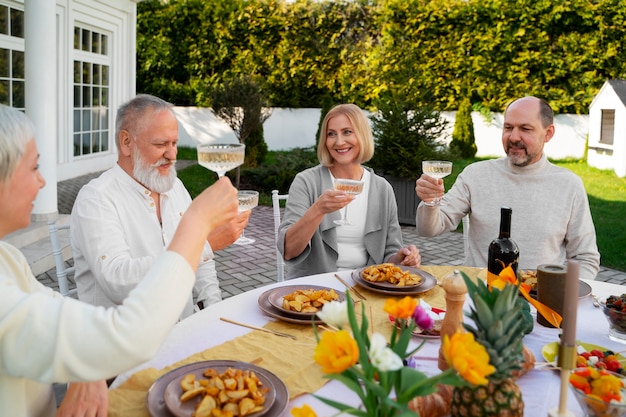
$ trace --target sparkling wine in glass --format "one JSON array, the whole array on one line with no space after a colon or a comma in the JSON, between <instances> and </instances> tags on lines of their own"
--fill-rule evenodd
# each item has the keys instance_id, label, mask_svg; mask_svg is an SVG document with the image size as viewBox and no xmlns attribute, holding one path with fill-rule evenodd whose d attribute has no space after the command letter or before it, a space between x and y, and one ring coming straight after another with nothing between
<instances>
[{"instance_id":1,"label":"sparkling wine in glass","mask_svg":"<svg viewBox=\"0 0 626 417\"><path fill-rule=\"evenodd\" d=\"M363 189L364 181L356 180L335 178L333 183L334 189L338 191L342 191L347 194L353 195L357 195L361 193ZM341 220L335 220L334 223L338 225L350 225L347 218L347 204L344 208L344 212L343 216Z\"/></svg>"},{"instance_id":2,"label":"sparkling wine in glass","mask_svg":"<svg viewBox=\"0 0 626 417\"><path fill-rule=\"evenodd\" d=\"M226 172L243 164L245 155L245 144L201 144L197 146L198 162L204 167L217 173L219 177L224 176Z\"/></svg>"},{"instance_id":3,"label":"sparkling wine in glass","mask_svg":"<svg viewBox=\"0 0 626 417\"><path fill-rule=\"evenodd\" d=\"M242 190L238 192L238 198L239 204L238 209L239 213L252 209L258 206L258 202L259 194L257 191L249 190ZM245 237L245 228L241 236L233 244L242 245L247 245L255 242L255 239Z\"/></svg>"},{"instance_id":4,"label":"sparkling wine in glass","mask_svg":"<svg viewBox=\"0 0 626 417\"><path fill-rule=\"evenodd\" d=\"M422 161L422 167L423 173L429 176L437 179L441 179L451 174L452 170L452 162L446 161ZM425 205L432 206L442 204L440 198L436 197L430 202L424 202Z\"/></svg>"}]
</instances>

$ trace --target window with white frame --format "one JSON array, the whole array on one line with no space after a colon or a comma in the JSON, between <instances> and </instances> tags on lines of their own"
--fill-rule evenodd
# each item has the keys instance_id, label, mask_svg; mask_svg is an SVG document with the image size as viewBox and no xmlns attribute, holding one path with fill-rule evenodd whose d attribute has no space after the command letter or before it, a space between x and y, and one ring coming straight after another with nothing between
<instances>
[{"instance_id":1,"label":"window with white frame","mask_svg":"<svg viewBox=\"0 0 626 417\"><path fill-rule=\"evenodd\" d=\"M73 124L74 156L80 156L109 151L110 81L110 75L111 61L109 51L109 36L101 32L76 25L74 29L73 91Z\"/></svg>"},{"instance_id":2,"label":"window with white frame","mask_svg":"<svg viewBox=\"0 0 626 417\"><path fill-rule=\"evenodd\" d=\"M24 111L25 105L24 56L24 11L5 5L0 5L0 103L8 105Z\"/></svg>"},{"instance_id":3,"label":"window with white frame","mask_svg":"<svg viewBox=\"0 0 626 417\"><path fill-rule=\"evenodd\" d=\"M614 135L615 113L615 109L601 109L601 127L600 142L601 144L612 145L614 144Z\"/></svg>"}]
</instances>

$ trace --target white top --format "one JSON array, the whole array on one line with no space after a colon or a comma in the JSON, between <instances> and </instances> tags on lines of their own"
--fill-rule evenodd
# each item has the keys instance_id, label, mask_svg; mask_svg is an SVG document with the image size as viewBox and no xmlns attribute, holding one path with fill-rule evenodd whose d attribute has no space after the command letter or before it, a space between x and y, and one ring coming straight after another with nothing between
<instances>
[{"instance_id":1,"label":"white top","mask_svg":"<svg viewBox=\"0 0 626 417\"><path fill-rule=\"evenodd\" d=\"M177 178L172 189L160 195L162 226L158 221L155 203L150 195L150 191L136 181L117 165L83 187L76 198L71 216L71 243L76 270L75 277L79 299L91 304L109 307L121 304L168 246L183 215L191 203L191 198L181 181ZM221 293L213 259L213 253L208 242L203 251L202 262L197 271L193 295L206 306L221 300ZM190 293L189 301L181 317L185 317L193 313L193 305Z\"/></svg>"},{"instance_id":2,"label":"white top","mask_svg":"<svg viewBox=\"0 0 626 417\"><path fill-rule=\"evenodd\" d=\"M370 185L370 172L365 169L361 179L364 183L362 192L356 196L354 200L341 210L342 219L347 210L347 218L350 224L338 226L336 229L338 254L337 265L338 270L354 269L361 266L366 265L369 257L364 242L366 216L368 207L368 196Z\"/></svg>"},{"instance_id":3,"label":"white top","mask_svg":"<svg viewBox=\"0 0 626 417\"><path fill-rule=\"evenodd\" d=\"M120 307L107 309L80 302L70 297L64 297L41 284L33 275L25 258L19 250L0 240L0 416L38 416L53 417L56 413L56 403L52 386L52 382L93 381L112 377L151 358L156 352L180 314L194 281L193 271L183 257L173 252L165 253Z\"/></svg>"}]
</instances>

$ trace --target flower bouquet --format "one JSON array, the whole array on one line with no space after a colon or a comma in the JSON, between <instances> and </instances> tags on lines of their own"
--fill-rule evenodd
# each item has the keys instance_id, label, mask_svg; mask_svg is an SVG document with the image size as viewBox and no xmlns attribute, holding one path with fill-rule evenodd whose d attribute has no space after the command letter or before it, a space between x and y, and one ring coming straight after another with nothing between
<instances>
[{"instance_id":1,"label":"flower bouquet","mask_svg":"<svg viewBox=\"0 0 626 417\"><path fill-rule=\"evenodd\" d=\"M346 414L364 417L415 417L415 413L409 409L408 404L415 397L429 395L436 392L438 384L457 386L472 384L483 384L487 382L486 376L494 371L485 349L475 341L472 333L457 333L449 337L445 336L442 342L443 350L449 369L433 376L429 376L406 364L424 342L415 349L409 350L411 334L417 324L422 328L432 327L432 320L416 300L409 297L400 300L388 299L383 310L395 318L397 326L393 326L392 334L389 343L381 333L370 334L363 305L360 320L356 315L354 306L348 293L346 301L327 303L317 316L330 328L320 334L314 324L315 333L318 343L314 356L315 361L321 366L325 377L339 381L360 397L361 405L356 407L325 398L318 397L321 401ZM294 416L316 416L312 409L306 406L291 411Z\"/></svg>"}]
</instances>

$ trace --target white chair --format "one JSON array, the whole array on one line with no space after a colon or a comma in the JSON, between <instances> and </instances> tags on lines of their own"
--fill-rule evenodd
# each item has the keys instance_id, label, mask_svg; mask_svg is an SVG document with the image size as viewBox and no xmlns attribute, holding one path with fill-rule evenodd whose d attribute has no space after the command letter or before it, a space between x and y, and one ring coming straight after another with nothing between
<instances>
[{"instance_id":1,"label":"white chair","mask_svg":"<svg viewBox=\"0 0 626 417\"><path fill-rule=\"evenodd\" d=\"M69 291L69 280L68 275L74 275L75 267L66 267L63 253L63 248L60 243L59 236L59 230L66 230L69 238L70 224L58 224L53 220L48 222L49 234L52 246L52 253L54 257L57 279L60 293L65 296L75 296L77 292L76 287Z\"/></svg>"},{"instance_id":2,"label":"white chair","mask_svg":"<svg viewBox=\"0 0 626 417\"><path fill-rule=\"evenodd\" d=\"M288 194L283 195L279 194L278 190L272 190L272 200L274 221L275 241L276 258L277 274L277 281L280 282L284 281L284 267L285 263L283 258L277 247L278 239L278 231L281 220L280 217L280 200L287 200Z\"/></svg>"}]
</instances>

